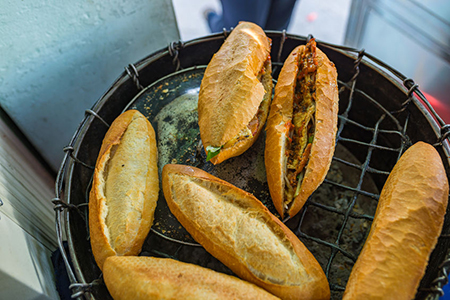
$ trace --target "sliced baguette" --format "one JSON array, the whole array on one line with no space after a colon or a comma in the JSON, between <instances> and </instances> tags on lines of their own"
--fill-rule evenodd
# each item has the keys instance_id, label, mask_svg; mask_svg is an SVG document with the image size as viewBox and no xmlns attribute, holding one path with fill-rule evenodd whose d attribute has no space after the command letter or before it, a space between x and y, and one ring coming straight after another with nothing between
<instances>
[{"instance_id":1,"label":"sliced baguette","mask_svg":"<svg viewBox=\"0 0 450 300\"><path fill-rule=\"evenodd\" d=\"M120 257L116 256L107 258L104 265L103 277L109 292L115 300L140 300L163 299L169 300L182 299L203 299L207 300L214 299L244 299L253 300L266 299L274 300L279 298L252 284L232 276L216 272L212 270L195 265L181 262L175 260L151 257Z\"/></svg>"},{"instance_id":2,"label":"sliced baguette","mask_svg":"<svg viewBox=\"0 0 450 300\"><path fill-rule=\"evenodd\" d=\"M165 165L163 171L162 178L164 195L171 211L192 236L198 242L210 253L227 266L241 278L257 285L283 299L329 299L330 295L329 286L325 275L321 267L313 256L294 234L257 199L252 195L238 188L197 168L179 165Z\"/></svg>"},{"instance_id":3,"label":"sliced baguette","mask_svg":"<svg viewBox=\"0 0 450 300\"><path fill-rule=\"evenodd\" d=\"M418 142L407 150L394 167L387 180L380 195L377 209L371 229L363 248L353 268L344 293L343 299L384 299L408 300L414 298L421 279L424 274L430 254L436 244L442 228L448 200L449 188L445 170L438 152L430 145L422 142Z\"/></svg>"},{"instance_id":4,"label":"sliced baguette","mask_svg":"<svg viewBox=\"0 0 450 300\"><path fill-rule=\"evenodd\" d=\"M305 167L304 176L298 194L286 208L285 190L287 170L287 161L286 152L288 148L288 136L293 116L293 107L297 78L299 71L299 60L306 47L302 45L294 49L284 63L275 88L275 94L271 106L266 128L265 167L270 193L275 207L282 217L287 213L291 218L299 212L308 198L324 180L329 169L334 152L338 117L338 97L337 74L335 66L319 48L315 48L316 52L317 66L315 85L315 131L308 162Z\"/></svg>"},{"instance_id":5,"label":"sliced baguette","mask_svg":"<svg viewBox=\"0 0 450 300\"><path fill-rule=\"evenodd\" d=\"M94 257L101 270L106 257L117 255L138 255L152 224L159 190L159 183L157 167L157 154L155 133L149 121L138 110L129 110L120 115L112 124L103 141L95 167L92 187L89 199L89 224L91 245Z\"/></svg>"},{"instance_id":6,"label":"sliced baguette","mask_svg":"<svg viewBox=\"0 0 450 300\"><path fill-rule=\"evenodd\" d=\"M210 155L211 147L215 148L218 154L211 159L212 164L218 164L231 157L238 156L247 150L257 139L266 121L272 96L272 84L270 52L271 47L270 40L259 26L250 22L240 22L227 38L219 50L213 57L208 65L201 83L198 104L198 121L202 142L206 152ZM257 125L256 130L249 125L252 123Z\"/></svg>"}]
</instances>

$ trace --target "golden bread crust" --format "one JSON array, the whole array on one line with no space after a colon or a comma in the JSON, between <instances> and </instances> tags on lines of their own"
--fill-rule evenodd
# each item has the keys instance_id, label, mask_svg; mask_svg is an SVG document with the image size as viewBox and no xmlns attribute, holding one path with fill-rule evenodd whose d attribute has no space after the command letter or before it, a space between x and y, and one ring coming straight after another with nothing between
<instances>
[{"instance_id":1,"label":"golden bread crust","mask_svg":"<svg viewBox=\"0 0 450 300\"><path fill-rule=\"evenodd\" d=\"M219 50L212 58L205 72L200 88L198 105L199 125L202 142L205 149L209 146L220 147L240 133L255 115L266 91L257 77L260 72L270 53L270 46L269 41L263 30L255 24L248 22L241 22L231 33Z\"/></svg>"},{"instance_id":2,"label":"golden bread crust","mask_svg":"<svg viewBox=\"0 0 450 300\"><path fill-rule=\"evenodd\" d=\"M105 261L103 275L107 287L114 300L181 299L248 299L248 300L269 299L273 300L280 299L262 289L252 284L232 276L216 272L212 270L195 265L177 261L172 259L149 257L110 257Z\"/></svg>"},{"instance_id":3,"label":"golden bread crust","mask_svg":"<svg viewBox=\"0 0 450 300\"><path fill-rule=\"evenodd\" d=\"M252 195L232 185L197 168L179 165L165 165L162 177L164 195L171 211L192 236L198 242L209 252L227 266L240 277L261 287L283 299L329 299L330 292L327 280L322 269L313 256L294 234L257 199Z\"/></svg>"},{"instance_id":4,"label":"golden bread crust","mask_svg":"<svg viewBox=\"0 0 450 300\"><path fill-rule=\"evenodd\" d=\"M106 257L116 255L138 255L152 224L158 196L159 184L157 165L157 154L155 133L149 121L139 112L135 110L129 110L120 115L112 124L103 141L96 164L89 201L89 223L91 246L96 262L101 270Z\"/></svg>"},{"instance_id":5,"label":"golden bread crust","mask_svg":"<svg viewBox=\"0 0 450 300\"><path fill-rule=\"evenodd\" d=\"M316 93L315 97L316 109L315 116L316 124L309 162L305 168L305 174L299 194L294 200L287 213L292 217L298 213L308 198L324 180L329 169L334 151L338 117L338 97L337 74L335 66L320 49L316 48L316 57L318 64L316 76ZM275 95L271 105L266 131L265 166L270 193L275 207L283 218L286 212L284 206L284 198L286 167L286 141L289 128L287 124L293 119L293 100L295 91L296 77L299 70L298 61L306 46L302 45L294 49L286 60L280 73L275 90Z\"/></svg>"},{"instance_id":6,"label":"golden bread crust","mask_svg":"<svg viewBox=\"0 0 450 300\"><path fill-rule=\"evenodd\" d=\"M259 108L261 116L258 127L256 132L252 138L247 138L239 141L230 147L226 147L222 148L218 155L214 157L210 160L213 164L218 164L229 158L238 156L245 152L249 148L250 148L257 139L262 131L266 122L272 97L273 83L271 74L272 70L270 61L266 61L265 66L266 73L262 76L262 83L264 87L265 92L263 100Z\"/></svg>"},{"instance_id":7,"label":"golden bread crust","mask_svg":"<svg viewBox=\"0 0 450 300\"><path fill-rule=\"evenodd\" d=\"M363 248L352 270L343 299L413 299L426 268L430 254L436 244L442 228L448 200L449 187L444 167L437 151L430 145L422 142L418 142L407 150L394 167L387 180L380 195L377 209L371 229Z\"/></svg>"}]
</instances>

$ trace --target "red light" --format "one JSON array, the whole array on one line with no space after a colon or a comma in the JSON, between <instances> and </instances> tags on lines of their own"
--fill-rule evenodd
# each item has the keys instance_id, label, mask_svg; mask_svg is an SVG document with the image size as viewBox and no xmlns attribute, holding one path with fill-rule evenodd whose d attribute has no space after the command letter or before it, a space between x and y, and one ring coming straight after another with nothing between
<instances>
[{"instance_id":1,"label":"red light","mask_svg":"<svg viewBox=\"0 0 450 300\"><path fill-rule=\"evenodd\" d=\"M443 119L446 124L450 123L450 108L448 104L434 97L427 93L422 91L423 94L431 105L435 110L439 116Z\"/></svg>"}]
</instances>

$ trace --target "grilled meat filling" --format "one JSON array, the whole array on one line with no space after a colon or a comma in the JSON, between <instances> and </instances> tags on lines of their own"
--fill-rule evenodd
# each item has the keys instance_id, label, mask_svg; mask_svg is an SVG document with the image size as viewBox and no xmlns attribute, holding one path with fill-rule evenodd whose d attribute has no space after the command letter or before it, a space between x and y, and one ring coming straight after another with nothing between
<instances>
[{"instance_id":1,"label":"grilled meat filling","mask_svg":"<svg viewBox=\"0 0 450 300\"><path fill-rule=\"evenodd\" d=\"M316 52L316 44L314 39L312 39L306 46L305 50L299 58L299 71L297 75L293 104L293 116L292 121L289 125L288 139L286 147L286 157L287 155L285 186L285 207L287 210L294 198L298 195L305 171L305 167L308 163L315 130L315 112L316 108L315 101L315 84L317 67Z\"/></svg>"}]
</instances>

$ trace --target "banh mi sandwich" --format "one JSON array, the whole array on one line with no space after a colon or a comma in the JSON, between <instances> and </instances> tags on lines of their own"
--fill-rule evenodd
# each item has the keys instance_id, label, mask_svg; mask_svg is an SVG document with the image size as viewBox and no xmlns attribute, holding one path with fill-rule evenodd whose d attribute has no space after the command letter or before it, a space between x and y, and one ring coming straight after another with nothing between
<instances>
[{"instance_id":1,"label":"banh mi sandwich","mask_svg":"<svg viewBox=\"0 0 450 300\"><path fill-rule=\"evenodd\" d=\"M337 72L334 65L316 45L315 39L311 39L307 44L295 48L287 58L279 75L266 127L265 166L270 193L275 207L282 217L287 214L291 217L298 213L308 198L324 180L330 166L335 146L335 137L337 129L338 99Z\"/></svg>"},{"instance_id":2,"label":"banh mi sandwich","mask_svg":"<svg viewBox=\"0 0 450 300\"><path fill-rule=\"evenodd\" d=\"M91 245L93 254L98 266L102 270L105 259L110 256L135 255L139 254L152 224L158 196L159 188L156 141L154 129L146 117L136 110L129 110L117 117L111 125L104 138L96 163L89 199L89 224Z\"/></svg>"},{"instance_id":3,"label":"banh mi sandwich","mask_svg":"<svg viewBox=\"0 0 450 300\"><path fill-rule=\"evenodd\" d=\"M223 299L270 300L280 299L254 285L236 277L216 272L212 270L195 265L166 258L121 256L113 256L106 259L103 271L103 277L108 290L114 300L142 300L157 299L174 300L178 299L197 300Z\"/></svg>"},{"instance_id":4,"label":"banh mi sandwich","mask_svg":"<svg viewBox=\"0 0 450 300\"><path fill-rule=\"evenodd\" d=\"M327 279L319 263L300 240L254 196L200 169L188 166L168 164L164 166L162 174L162 182L165 199L172 213L197 242L203 246L207 251L231 269L240 278L259 286L282 299L313 299L317 300L330 298L330 291Z\"/></svg>"},{"instance_id":5,"label":"banh mi sandwich","mask_svg":"<svg viewBox=\"0 0 450 300\"><path fill-rule=\"evenodd\" d=\"M439 154L433 146L423 142L418 142L405 151L391 172L382 190L369 234L350 275L343 298L344 300L357 299L386 299L405 300L414 299L420 282L426 270L429 257L437 242L443 226L449 195L449 187L446 172Z\"/></svg>"},{"instance_id":6,"label":"banh mi sandwich","mask_svg":"<svg viewBox=\"0 0 450 300\"><path fill-rule=\"evenodd\" d=\"M214 164L218 164L229 158L237 156L245 152L257 139L267 119L272 93L271 61L270 57L271 41L260 27L250 22L241 22L230 34L219 50L213 57L207 67L200 88L198 106L199 127L201 138L207 157Z\"/></svg>"}]
</instances>

